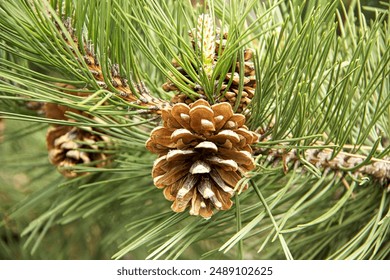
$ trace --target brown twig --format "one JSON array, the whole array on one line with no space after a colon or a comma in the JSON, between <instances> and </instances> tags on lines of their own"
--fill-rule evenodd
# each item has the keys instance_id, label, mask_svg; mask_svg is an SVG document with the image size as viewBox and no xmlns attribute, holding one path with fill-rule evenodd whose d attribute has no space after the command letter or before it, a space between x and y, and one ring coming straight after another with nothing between
<instances>
[{"instance_id":1,"label":"brown twig","mask_svg":"<svg viewBox=\"0 0 390 280\"><path fill-rule=\"evenodd\" d=\"M284 172L288 172L288 164L298 162L300 166L305 160L320 169L329 169L343 173L347 172L351 172L362 177L369 176L377 180L386 186L389 186L390 178L390 157L386 157L381 159L372 157L370 160L365 163L367 157L363 155L355 154L342 151L335 155L333 155L333 150L326 148L322 149L313 147L313 149L307 149L301 152L296 149L292 149L288 150L284 149L260 148L255 149L254 153L257 155L267 155L267 162L274 162L282 160Z\"/></svg>"},{"instance_id":2,"label":"brown twig","mask_svg":"<svg viewBox=\"0 0 390 280\"><path fill-rule=\"evenodd\" d=\"M126 101L134 103L140 106L145 106L151 113L160 114L162 109L170 107L169 102L152 96L143 82L133 84L133 88L136 90L136 94L132 91L127 79L126 79L120 75L120 68L118 64L113 64L111 67L110 75L109 79L112 86L117 92L119 97ZM92 43L83 42L84 50L78 50L82 53L86 53L83 56L84 61L91 73L97 82L98 86L110 92L110 89L105 81L102 69L98 59L94 51ZM70 17L64 21L64 25L73 41L79 47L78 40L75 34L75 30L72 28ZM64 35L63 37L72 49L69 41ZM77 56L75 50L72 51Z\"/></svg>"}]
</instances>

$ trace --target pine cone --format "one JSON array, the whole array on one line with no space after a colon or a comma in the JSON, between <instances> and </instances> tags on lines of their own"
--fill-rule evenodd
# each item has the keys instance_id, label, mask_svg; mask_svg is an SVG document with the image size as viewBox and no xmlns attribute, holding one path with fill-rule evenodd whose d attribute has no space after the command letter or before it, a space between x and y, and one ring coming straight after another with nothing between
<instances>
[{"instance_id":1,"label":"pine cone","mask_svg":"<svg viewBox=\"0 0 390 280\"><path fill-rule=\"evenodd\" d=\"M63 169L60 167L70 167L79 164L91 164L96 167L103 167L106 163L107 156L101 151L101 147L99 147L98 142L107 142L107 140L100 136L92 133L88 131L82 130L76 127L60 126L56 127L51 127L48 131L46 139L48 151L49 151L49 159L52 164L59 167L59 172L66 177L73 178L81 175L84 173L78 173L70 169Z\"/></svg>"},{"instance_id":2,"label":"pine cone","mask_svg":"<svg viewBox=\"0 0 390 280\"><path fill-rule=\"evenodd\" d=\"M207 57L205 61L212 60L212 65L214 66L222 53L225 50L228 36L227 32L223 33L218 29L216 35L214 36L209 35L208 38L212 38L212 40L203 39L200 35L206 33L204 30L210 30L210 27L203 27L198 25L198 31L196 32L193 30L189 32L194 50L199 49L207 50L211 48L208 45L212 46L213 51L212 55L208 53L206 55ZM254 96L256 85L256 81L254 64L250 61L253 56L253 51L247 48L244 52L244 63L242 71L244 72L243 79L243 88L237 112L242 112L249 104ZM229 102L233 108L238 98L240 79L240 64L237 60L235 67L232 67L225 77L219 77L224 79L220 92L216 93L216 102ZM172 104L181 103L191 104L194 101L184 93L180 91L174 82L174 78L172 76L172 81L169 81L162 85L163 90L168 91L175 91L176 93L171 100ZM179 64L176 60L172 60L172 65L189 80L191 80L191 78ZM201 98L206 94L200 85L194 86L188 84L189 88L198 93ZM193 69L194 72L199 73L194 64ZM203 46L197 46L196 43L203 42ZM194 38L195 34L198 34L196 41ZM205 41L210 41L210 42L205 45ZM199 22L203 24L203 20ZM207 68L204 64L203 68Z\"/></svg>"},{"instance_id":3,"label":"pine cone","mask_svg":"<svg viewBox=\"0 0 390 280\"><path fill-rule=\"evenodd\" d=\"M171 208L176 212L183 212L187 206L190 206L190 214L197 215L207 218L213 214L212 208L223 210L230 209L233 203L230 199L233 195L238 181L249 171L256 167L252 158L252 149L250 145L258 141L258 135L248 130L245 125L245 116L241 114L234 114L231 105L226 102L220 103L210 106L208 102L200 99L190 105L182 104L175 104L172 108L162 111L163 126L158 127L153 130L146 144L147 149L159 155L154 163L152 174L156 187L163 188L166 199L174 201ZM243 189L247 188L246 184Z\"/></svg>"}]
</instances>

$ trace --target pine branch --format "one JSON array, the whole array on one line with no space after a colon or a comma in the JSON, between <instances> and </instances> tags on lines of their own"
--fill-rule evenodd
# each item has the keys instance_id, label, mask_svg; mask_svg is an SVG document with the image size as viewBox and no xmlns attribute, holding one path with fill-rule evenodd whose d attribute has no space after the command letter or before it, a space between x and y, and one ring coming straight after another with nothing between
<instances>
[{"instance_id":1,"label":"pine branch","mask_svg":"<svg viewBox=\"0 0 390 280\"><path fill-rule=\"evenodd\" d=\"M137 84L129 85L127 80L120 75L120 68L118 64L111 65L111 73L110 77L104 77L102 69L97 57L94 53L93 47L91 43L86 43L83 37L83 43L80 44L78 39L76 36L76 30L72 27L70 18L67 18L64 22L64 26L70 35L64 37L71 49L73 44L78 46L83 45L84 49L79 51L86 54L82 57L89 70L95 79L100 88L107 91L114 90L114 93L118 93L121 98L128 102L134 102L135 105L145 107L152 113L162 114L160 109L170 107L167 102L151 96L149 91L146 87L143 82ZM68 36L73 40L72 44L67 40ZM107 85L106 81L109 81L110 87Z\"/></svg>"},{"instance_id":2,"label":"pine branch","mask_svg":"<svg viewBox=\"0 0 390 280\"><path fill-rule=\"evenodd\" d=\"M330 169L336 172L346 173L349 172L353 174L354 179L358 180L364 177L369 176L376 180L385 187L389 188L390 172L390 157L386 157L382 159L376 158L371 155L365 156L341 151L335 155L333 150L325 148L311 148L305 149L303 153L299 153L297 149L291 148L284 149L281 147L277 149L272 149L260 148L254 151L255 154L266 155L266 161L272 164L276 164L280 161L282 161L283 169L286 174L289 170L289 166L291 162L295 169L300 165L306 166L310 164L315 167L323 170ZM372 152L376 152L374 148Z\"/></svg>"},{"instance_id":3,"label":"pine branch","mask_svg":"<svg viewBox=\"0 0 390 280\"><path fill-rule=\"evenodd\" d=\"M389 257L387 238L390 226L388 208L390 197L386 188L377 188L378 183L388 186L389 162L389 86L388 8L375 9L376 15L371 22L363 15L358 1L353 2L357 10L338 5L338 1L269 1L212 0L193 8L190 1L136 1L114 0L49 1L16 1L0 1L0 98L1 116L7 124L0 150L0 206L5 218L0 227L0 256L30 258L31 249L36 258L160 258L203 258L236 259L238 255L245 258L346 259L384 259ZM153 187L150 173L155 157L144 148L153 128L161 125L158 115L171 109L163 106L173 93L164 93L161 85L168 79L174 84L173 95L180 91L192 102L201 97L216 105L229 99L236 114L245 98L252 94L246 108L248 131L260 131L264 141L252 146L257 149L256 168L238 181L234 190L254 184L229 202L224 199L230 210L216 211L208 220L173 212L159 190ZM70 151L69 156L86 160L85 153L102 152L110 161L110 165L95 166L89 162L73 166L71 170L79 175L66 180L57 175L46 159L44 141L47 124L66 129L67 140L54 141L57 146L77 146L78 152ZM36 103L55 107L59 114L46 117L25 108ZM208 14L214 25L202 23L192 43L188 31L195 27L202 14ZM200 128L211 128L212 117L198 124ZM235 168L234 162L223 159L223 165ZM206 143L197 148L215 149L212 144ZM245 88L245 78L251 80L252 89ZM207 51L213 44L214 35L216 52ZM299 172L302 165L311 172ZM238 138L227 133L231 141ZM184 121L190 113L180 116ZM210 109L201 108L210 115ZM204 170L198 165L192 169Z\"/></svg>"}]
</instances>

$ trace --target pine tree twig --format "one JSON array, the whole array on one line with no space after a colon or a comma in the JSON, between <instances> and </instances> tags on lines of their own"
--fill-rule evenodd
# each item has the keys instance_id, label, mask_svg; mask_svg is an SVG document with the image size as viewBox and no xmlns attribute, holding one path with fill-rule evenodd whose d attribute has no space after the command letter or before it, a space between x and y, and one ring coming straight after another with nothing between
<instances>
[{"instance_id":1,"label":"pine tree twig","mask_svg":"<svg viewBox=\"0 0 390 280\"><path fill-rule=\"evenodd\" d=\"M133 84L133 88L137 91L135 93L132 91L127 79L126 79L120 75L120 68L118 64L111 65L110 82L117 92L119 97L138 106L144 106L152 113L157 114L161 114L161 109L170 107L169 102L160 99L152 96L144 83L140 82L137 84ZM93 46L90 42L83 42L84 50L79 49L80 53L85 53L83 56L84 61L100 88L110 91L111 90L107 84L99 61L94 51ZM73 41L76 45L80 46L78 43L78 39L75 34L75 30L71 24L71 19L67 18L64 22L64 25ZM69 40L64 35L63 37L72 50ZM71 51L76 55L75 49Z\"/></svg>"},{"instance_id":2,"label":"pine tree twig","mask_svg":"<svg viewBox=\"0 0 390 280\"><path fill-rule=\"evenodd\" d=\"M326 170L330 169L337 172L340 174L351 171L356 175L363 177L366 176L371 176L380 182L383 186L387 186L390 192L390 157L380 158L371 157L366 164L367 156L348 152L345 150L352 150L356 148L356 146L347 144L343 145L343 150L335 156L333 154L333 150L326 148L317 148L314 146L323 146L326 144L321 141L316 141L313 145L313 149L306 149L302 154L298 154L298 149L292 149L288 150L281 148L271 148L255 147L253 153L255 156L260 155L267 155L266 161L275 164L281 160L283 165L283 170L286 174L289 170L289 164L293 163L294 168L296 168L303 164L302 157L317 168ZM260 134L259 141L265 143L271 140L271 130L274 125L272 121L266 128L258 128L257 131ZM371 150L374 148L367 146L361 146L360 148L364 150ZM384 148L376 147L376 150L380 151ZM347 186L344 179L343 184Z\"/></svg>"},{"instance_id":3,"label":"pine tree twig","mask_svg":"<svg viewBox=\"0 0 390 280\"><path fill-rule=\"evenodd\" d=\"M348 153L343 151L334 156L332 150L328 148L323 149L315 148L306 150L302 153L298 154L298 149L292 149L288 151L284 149L279 149L257 148L254 152L255 155L267 155L266 159L268 162L275 163L282 159L284 171L288 173L288 167L289 163L298 163L298 167L302 162L301 157L316 167L322 169L330 169L336 171L345 172L350 170L355 174L361 176L371 176L385 186L389 187L390 177L390 157L386 157L382 159L372 157L368 164L364 164L366 157L362 155Z\"/></svg>"}]
</instances>

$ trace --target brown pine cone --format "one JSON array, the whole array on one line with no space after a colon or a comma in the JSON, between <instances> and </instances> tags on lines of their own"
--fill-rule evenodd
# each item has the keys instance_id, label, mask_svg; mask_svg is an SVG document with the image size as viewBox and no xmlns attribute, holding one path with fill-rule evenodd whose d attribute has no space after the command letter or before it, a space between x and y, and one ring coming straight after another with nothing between
<instances>
[{"instance_id":1,"label":"brown pine cone","mask_svg":"<svg viewBox=\"0 0 390 280\"><path fill-rule=\"evenodd\" d=\"M80 164L90 164L95 167L102 167L106 164L107 156L101 151L102 147L99 147L98 142L107 142L107 140L100 136L92 133L88 131L82 130L76 127L62 126L55 127L51 127L48 131L46 139L48 151L49 151L49 159L52 164L58 167L59 172L66 177L71 178L79 176L86 173L79 173L67 168ZM66 167L66 169L60 168L62 167Z\"/></svg>"},{"instance_id":2,"label":"brown pine cone","mask_svg":"<svg viewBox=\"0 0 390 280\"><path fill-rule=\"evenodd\" d=\"M234 114L231 105L226 102L216 104L212 106L206 101L200 99L190 105L182 104L175 104L172 108L162 111L163 126L158 127L153 130L146 144L147 149L159 155L154 164L152 172L154 183L158 188L163 188L166 199L174 201L171 208L176 212L182 212L189 206L191 215L199 215L208 219L213 213L212 209L225 210L230 209L233 203L230 198L234 195L236 184L247 172L255 168L254 160L252 158L252 149L250 145L258 141L258 135L248 129L245 125L245 116L241 114ZM246 184L243 189L247 188Z\"/></svg>"}]
</instances>

